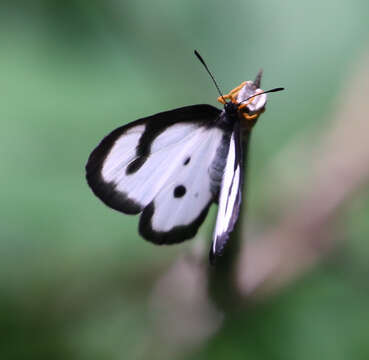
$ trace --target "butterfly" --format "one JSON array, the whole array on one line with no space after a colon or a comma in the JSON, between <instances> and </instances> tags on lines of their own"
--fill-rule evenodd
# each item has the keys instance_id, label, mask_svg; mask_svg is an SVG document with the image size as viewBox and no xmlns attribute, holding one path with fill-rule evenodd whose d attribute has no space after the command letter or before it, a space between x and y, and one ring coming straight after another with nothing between
<instances>
[{"instance_id":1,"label":"butterfly","mask_svg":"<svg viewBox=\"0 0 369 360\"><path fill-rule=\"evenodd\" d=\"M207 104L191 105L160 113L133 121L114 130L103 139L89 156L86 166L86 179L94 194L108 206L126 214L140 214L139 232L143 238L159 245L178 243L194 237L213 203L218 203L218 210L210 254L210 262L214 263L217 256L221 255L239 216L241 203L245 156L244 151L249 140L251 130L260 115L265 109L267 98L266 93L284 90L277 88L266 91L259 90L262 74L261 70L254 81L245 81L227 94L223 95L212 74L196 49L195 54L201 62L212 79L220 95L217 100L225 106L222 110Z\"/></svg>"}]
</instances>

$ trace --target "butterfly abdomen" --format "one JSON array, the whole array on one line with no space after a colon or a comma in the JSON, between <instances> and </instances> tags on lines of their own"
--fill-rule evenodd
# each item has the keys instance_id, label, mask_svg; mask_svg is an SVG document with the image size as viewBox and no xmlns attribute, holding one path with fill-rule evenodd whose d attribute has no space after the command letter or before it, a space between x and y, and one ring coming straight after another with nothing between
<instances>
[{"instance_id":1,"label":"butterfly abdomen","mask_svg":"<svg viewBox=\"0 0 369 360\"><path fill-rule=\"evenodd\" d=\"M231 133L226 132L228 133L224 133L221 144L218 148L214 159L210 166L209 170L209 174L211 182L211 191L213 195L214 199L218 200L219 193L222 180L228 152L229 148L230 139Z\"/></svg>"}]
</instances>

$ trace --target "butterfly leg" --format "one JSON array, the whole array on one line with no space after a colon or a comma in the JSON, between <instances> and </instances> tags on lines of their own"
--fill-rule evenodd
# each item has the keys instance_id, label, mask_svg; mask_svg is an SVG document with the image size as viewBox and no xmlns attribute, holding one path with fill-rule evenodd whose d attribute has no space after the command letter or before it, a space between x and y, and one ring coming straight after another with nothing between
<instances>
[{"instance_id":1,"label":"butterfly leg","mask_svg":"<svg viewBox=\"0 0 369 360\"><path fill-rule=\"evenodd\" d=\"M243 115L244 119L249 120L255 120L260 114L261 113L256 113L252 115L250 115L246 113L242 113L242 117Z\"/></svg>"},{"instance_id":2,"label":"butterfly leg","mask_svg":"<svg viewBox=\"0 0 369 360\"><path fill-rule=\"evenodd\" d=\"M261 113L263 113L265 109L263 107L263 109L254 114L251 115L245 112L241 112L242 117L246 120L246 123L243 123L243 127L251 129L256 122Z\"/></svg>"}]
</instances>

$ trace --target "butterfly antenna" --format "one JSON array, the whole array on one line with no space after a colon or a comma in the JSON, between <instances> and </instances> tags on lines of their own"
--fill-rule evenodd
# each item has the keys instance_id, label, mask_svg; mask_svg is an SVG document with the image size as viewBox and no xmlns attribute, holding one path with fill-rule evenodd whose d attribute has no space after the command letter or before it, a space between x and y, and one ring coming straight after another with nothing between
<instances>
[{"instance_id":1,"label":"butterfly antenna","mask_svg":"<svg viewBox=\"0 0 369 360\"><path fill-rule=\"evenodd\" d=\"M242 103L254 97L264 94L268 93L282 91L286 89L282 87L277 87L279 88L274 88L269 90L258 93L251 96L241 102Z\"/></svg>"},{"instance_id":2,"label":"butterfly antenna","mask_svg":"<svg viewBox=\"0 0 369 360\"><path fill-rule=\"evenodd\" d=\"M194 49L194 53L199 60L203 65L206 70L212 79L215 86L218 92L224 101L225 102L226 102L220 89L214 77L210 71L208 67L205 62L201 56L196 49L195 51Z\"/></svg>"}]
</instances>

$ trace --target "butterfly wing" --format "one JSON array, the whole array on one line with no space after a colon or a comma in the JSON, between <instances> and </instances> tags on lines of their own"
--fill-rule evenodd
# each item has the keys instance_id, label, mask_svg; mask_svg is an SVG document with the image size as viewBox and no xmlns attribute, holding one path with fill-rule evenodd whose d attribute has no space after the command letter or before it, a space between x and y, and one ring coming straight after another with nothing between
<instances>
[{"instance_id":1,"label":"butterfly wing","mask_svg":"<svg viewBox=\"0 0 369 360\"><path fill-rule=\"evenodd\" d=\"M216 257L222 254L225 245L229 238L230 234L233 230L237 221L239 215L242 198L242 189L244 173L243 158L243 147L239 122L235 122L229 143L229 147L220 190L218 211L217 216L212 245L210 251L210 262L214 263Z\"/></svg>"},{"instance_id":2,"label":"butterfly wing","mask_svg":"<svg viewBox=\"0 0 369 360\"><path fill-rule=\"evenodd\" d=\"M89 185L95 194L106 204L116 210L129 214L137 214L142 212L139 225L139 231L144 238L158 244L167 244L179 242L194 236L203 221L212 202L216 201L219 184L213 174L219 172L215 167L219 165L217 161L218 151L224 141L224 131L215 124L221 111L209 105L195 105L157 114L134 122L116 129L103 140L91 154L86 165L86 177Z\"/></svg>"}]
</instances>

